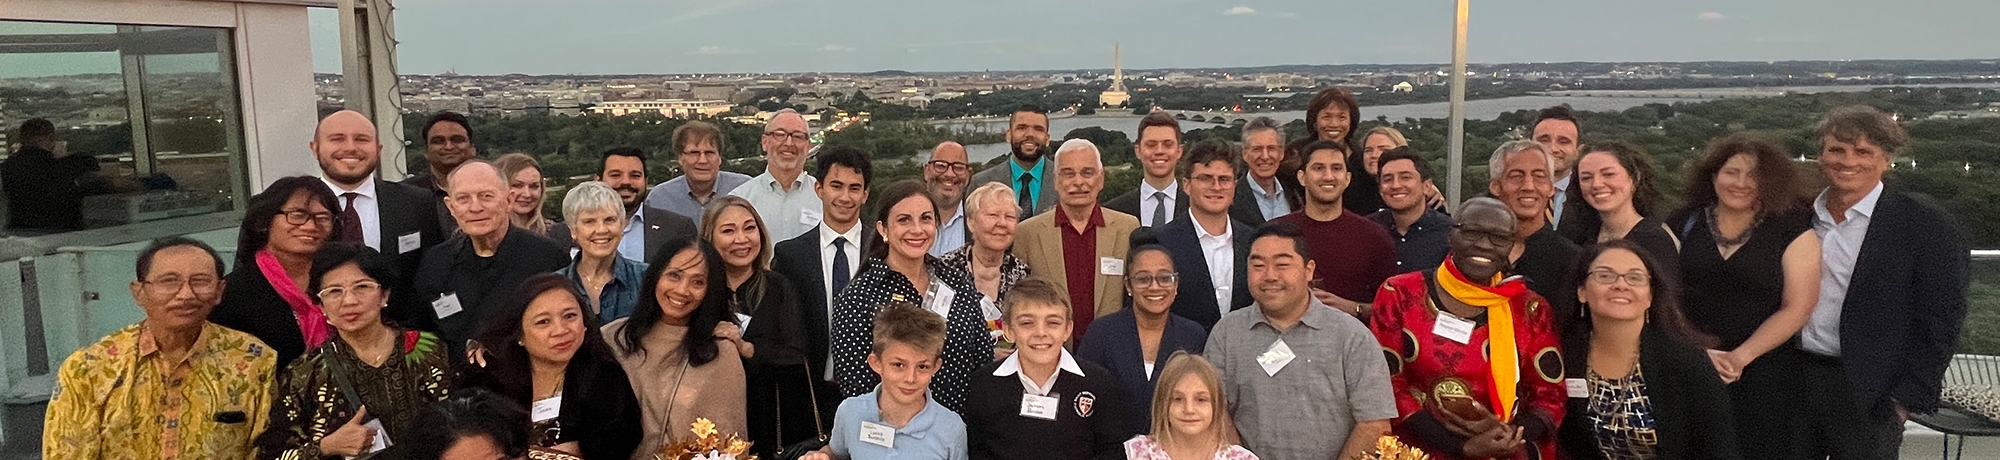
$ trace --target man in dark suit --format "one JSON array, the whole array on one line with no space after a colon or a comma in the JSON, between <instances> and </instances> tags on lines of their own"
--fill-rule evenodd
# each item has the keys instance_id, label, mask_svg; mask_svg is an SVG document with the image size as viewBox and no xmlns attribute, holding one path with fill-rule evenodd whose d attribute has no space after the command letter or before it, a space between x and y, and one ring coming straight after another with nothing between
<instances>
[{"instance_id":1,"label":"man in dark suit","mask_svg":"<svg viewBox=\"0 0 2000 460\"><path fill-rule=\"evenodd\" d=\"M854 148L832 147L816 156L814 189L822 204L822 217L813 229L774 245L771 269L792 281L806 333L807 363L819 386L819 394L840 395L840 387L832 380L830 348L832 308L835 300L864 265L875 245L876 235L871 226L861 222L860 211L868 196L868 188L873 178L872 164L866 155ZM829 420L838 407L840 397L819 398L822 417Z\"/></svg>"},{"instance_id":2,"label":"man in dark suit","mask_svg":"<svg viewBox=\"0 0 2000 460\"><path fill-rule=\"evenodd\" d=\"M442 203L445 198L449 173L465 162L480 157L477 148L472 140L469 121L464 115L448 111L440 111L427 121L421 133L425 143L424 155L428 166L427 170L407 178L400 183L429 191L437 202L434 206L436 218L444 232L449 233L456 231L456 222Z\"/></svg>"},{"instance_id":3,"label":"man in dark suit","mask_svg":"<svg viewBox=\"0 0 2000 460\"><path fill-rule=\"evenodd\" d=\"M1143 227L1158 227L1177 220L1188 213L1188 195L1180 187L1176 177L1176 169L1180 167L1183 155L1178 122L1166 112L1155 112L1144 117L1140 122L1138 140L1135 144L1135 153L1143 174L1142 180L1136 189L1107 201L1103 207L1138 217Z\"/></svg>"},{"instance_id":4,"label":"man in dark suit","mask_svg":"<svg viewBox=\"0 0 2000 460\"><path fill-rule=\"evenodd\" d=\"M1191 201L1188 213L1150 232L1172 257L1179 280L1173 313L1211 328L1225 313L1250 305L1253 300L1249 294L1246 262L1253 228L1232 218L1227 213L1234 199L1235 157L1232 147L1219 141L1209 141L1196 145L1179 168L1186 179ZM1137 232L1135 238L1147 232Z\"/></svg>"},{"instance_id":5,"label":"man in dark suit","mask_svg":"<svg viewBox=\"0 0 2000 460\"><path fill-rule=\"evenodd\" d=\"M1050 140L1049 121L1046 111L1038 106L1030 104L1021 106L1010 117L1006 136L1011 150L1010 161L990 167L972 176L964 190L974 190L987 183L997 182L1009 185L1017 194L1017 202L1022 209L1018 216L1024 220L1054 207L1059 200L1059 193L1054 182L1055 174L1052 161L1044 161Z\"/></svg>"},{"instance_id":6,"label":"man in dark suit","mask_svg":"<svg viewBox=\"0 0 2000 460\"><path fill-rule=\"evenodd\" d=\"M1969 257L1963 232L1953 218L1934 206L1904 192L1885 189L1882 179L1896 153L1908 143L1908 136L1896 122L1870 106L1850 106L1833 110L1817 129L1822 150L1817 161L1831 185L1815 199L1815 231L1822 240L1819 301L1800 334L1799 346L1807 352L1791 375L1798 377L1803 438L1793 445L1800 458L1897 459L1903 428L1910 413L1928 413L1937 410L1942 378L1955 350L1967 307Z\"/></svg>"},{"instance_id":7,"label":"man in dark suit","mask_svg":"<svg viewBox=\"0 0 2000 460\"><path fill-rule=\"evenodd\" d=\"M474 337L507 302L515 300L516 290L529 277L565 268L570 259L564 247L510 224L504 199L509 185L490 162L471 159L449 174L447 182L451 192L447 204L462 231L427 251L417 271L410 275L413 280L411 290L424 305L419 315L402 324L410 327L434 331L451 347L454 357L465 350L466 340Z\"/></svg>"},{"instance_id":8,"label":"man in dark suit","mask_svg":"<svg viewBox=\"0 0 2000 460\"><path fill-rule=\"evenodd\" d=\"M657 262L656 249L665 242L681 237L692 237L698 233L693 220L665 209L648 205L646 200L648 187L645 175L645 155L642 150L631 147L616 147L605 152L600 161L600 168L595 180L602 181L618 192L630 216L618 249L621 257L650 264ZM549 238L566 247L574 247L567 223L558 223L550 229Z\"/></svg>"},{"instance_id":9,"label":"man in dark suit","mask_svg":"<svg viewBox=\"0 0 2000 460\"><path fill-rule=\"evenodd\" d=\"M446 236L435 218L441 203L428 191L411 186L384 181L374 176L379 168L381 146L377 138L377 128L366 116L354 111L342 110L321 120L309 145L320 167L322 180L334 191L340 205L338 225L342 226L343 241L353 244L362 244L394 257L402 279L390 287L392 298L390 310L384 313L391 318L409 318L421 313L422 302L408 289L426 248L442 243Z\"/></svg>"},{"instance_id":10,"label":"man in dark suit","mask_svg":"<svg viewBox=\"0 0 2000 460\"><path fill-rule=\"evenodd\" d=\"M1277 176L1285 153L1282 133L1277 122L1269 117L1257 117L1244 125L1242 129L1243 146L1241 167L1237 168L1241 179L1235 187L1235 195L1229 211L1231 218L1254 227L1274 218L1291 213L1299 204L1290 201Z\"/></svg>"}]
</instances>

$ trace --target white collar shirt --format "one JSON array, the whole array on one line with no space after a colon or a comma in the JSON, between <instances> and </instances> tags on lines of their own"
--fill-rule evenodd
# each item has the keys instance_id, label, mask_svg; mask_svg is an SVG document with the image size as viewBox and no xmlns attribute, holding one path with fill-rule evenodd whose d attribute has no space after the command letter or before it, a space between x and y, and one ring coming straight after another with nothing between
<instances>
[{"instance_id":1,"label":"white collar shirt","mask_svg":"<svg viewBox=\"0 0 2000 460\"><path fill-rule=\"evenodd\" d=\"M1169 213L1160 221L1167 224L1175 219L1172 213L1175 209L1178 193L1178 181L1170 182L1168 186L1163 189L1155 188L1149 183L1142 180L1139 186L1139 191L1141 202L1139 209L1141 225L1150 226L1153 221L1156 209L1164 209Z\"/></svg>"},{"instance_id":2,"label":"white collar shirt","mask_svg":"<svg viewBox=\"0 0 2000 460\"><path fill-rule=\"evenodd\" d=\"M1800 334L1802 349L1825 356L1840 356L1842 350L1839 336L1842 311L1858 256L1880 196L1885 188L1879 182L1873 190L1846 210L1843 221L1835 223L1826 203L1830 190L1821 193L1813 205L1815 213L1814 229L1820 238L1822 247L1821 276L1818 302Z\"/></svg>"},{"instance_id":3,"label":"white collar shirt","mask_svg":"<svg viewBox=\"0 0 2000 460\"><path fill-rule=\"evenodd\" d=\"M1231 310L1230 305L1233 298L1234 276L1234 262L1233 231L1225 220L1220 233L1216 234L1211 230L1204 228L1199 220L1191 220L1196 230L1197 238L1207 265L1206 269L1210 277L1211 283L1220 313L1227 314ZM1188 218L1193 219L1191 211Z\"/></svg>"},{"instance_id":4,"label":"white collar shirt","mask_svg":"<svg viewBox=\"0 0 2000 460\"><path fill-rule=\"evenodd\" d=\"M363 235L362 241L368 246L386 254L396 254L389 249L382 246L382 241L379 199L374 178L365 179L357 186L350 190L322 176L322 180L334 192L336 200L343 208L335 212L344 211L347 201L343 194L351 192L356 194L353 204L356 213L359 217Z\"/></svg>"},{"instance_id":5,"label":"white collar shirt","mask_svg":"<svg viewBox=\"0 0 2000 460\"><path fill-rule=\"evenodd\" d=\"M1067 350L1059 348L1060 355L1058 372L1052 373L1047 382L1043 383L1033 382L1025 373L1021 372L1020 353L1015 353L1004 360L991 375L998 377L1016 375L1023 386L1025 392L1041 396L1048 396L1053 389L1058 377L1065 371L1080 377L1085 377L1084 373L1077 361Z\"/></svg>"}]
</instances>

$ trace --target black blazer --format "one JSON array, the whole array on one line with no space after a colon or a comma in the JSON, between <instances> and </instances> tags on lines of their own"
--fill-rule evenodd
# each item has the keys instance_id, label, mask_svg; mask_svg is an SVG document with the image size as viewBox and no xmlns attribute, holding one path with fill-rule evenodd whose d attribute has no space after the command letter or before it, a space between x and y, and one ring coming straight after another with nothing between
<instances>
[{"instance_id":1,"label":"black blazer","mask_svg":"<svg viewBox=\"0 0 2000 460\"><path fill-rule=\"evenodd\" d=\"M443 202L448 196L447 192L438 186L435 179L427 171L406 178L397 184L414 188L431 197L433 218L442 232L442 237L447 237L458 232L457 223L447 207Z\"/></svg>"},{"instance_id":2,"label":"black blazer","mask_svg":"<svg viewBox=\"0 0 2000 460\"><path fill-rule=\"evenodd\" d=\"M224 327L249 334L259 339L276 352L279 369L301 356L306 349L302 332L289 306L278 294L255 264L240 264L224 277L226 285L219 304L209 313L208 321Z\"/></svg>"},{"instance_id":3,"label":"black blazer","mask_svg":"<svg viewBox=\"0 0 2000 460\"><path fill-rule=\"evenodd\" d=\"M1092 326L1077 346L1076 358L1105 368L1122 391L1122 399L1128 406L1127 417L1134 422L1130 430L1136 433L1149 432L1151 424L1151 408L1156 383L1168 360L1178 350L1197 355L1203 353L1207 339L1207 331L1195 322L1175 314L1170 314L1155 355L1151 358L1156 366L1149 374L1144 367L1143 350L1137 330L1135 312L1131 307L1092 321Z\"/></svg>"},{"instance_id":4,"label":"black blazer","mask_svg":"<svg viewBox=\"0 0 2000 460\"><path fill-rule=\"evenodd\" d=\"M1250 184L1251 179L1246 176L1238 181L1235 192L1234 198L1229 210L1232 219L1239 221L1253 228L1264 223L1266 219L1262 216L1262 212L1257 202L1255 192Z\"/></svg>"},{"instance_id":5,"label":"black blazer","mask_svg":"<svg viewBox=\"0 0 2000 460\"><path fill-rule=\"evenodd\" d=\"M1658 442L1654 448L1658 459L1734 460L1740 458L1736 437L1731 398L1703 350L1675 341L1657 326L1649 324L1642 331L1639 362L1646 382L1646 394L1651 401ZM1559 448L1568 460L1605 459L1589 426L1588 398L1567 398L1565 418L1558 433ZM1568 357L1566 375L1573 379L1586 376L1590 347L1588 334L1570 334L1565 337L1563 354Z\"/></svg>"},{"instance_id":6,"label":"black blazer","mask_svg":"<svg viewBox=\"0 0 2000 460\"><path fill-rule=\"evenodd\" d=\"M455 356L464 350L464 341L473 337L493 313L509 300L508 296L526 279L537 274L553 272L569 266L570 259L567 251L553 242L516 227L510 227L490 260L481 259L475 254L468 236L461 233L427 252L413 282L412 295L407 297L405 317L397 319L401 325L435 332L451 346ZM430 302L447 293L455 293L463 310L446 318L438 318Z\"/></svg>"},{"instance_id":7,"label":"black blazer","mask_svg":"<svg viewBox=\"0 0 2000 460\"><path fill-rule=\"evenodd\" d=\"M399 279L390 287L392 296L399 295L407 291L421 262L424 251L441 243L449 236L435 217L440 212L446 212L442 203L426 189L374 179L377 197L378 219L380 226L380 252L394 256L400 274ZM420 248L407 252L402 252L399 243L399 238L414 233L420 236Z\"/></svg>"},{"instance_id":8,"label":"black blazer","mask_svg":"<svg viewBox=\"0 0 2000 460\"><path fill-rule=\"evenodd\" d=\"M1199 323L1207 331L1223 316L1215 300L1214 281L1208 271L1206 255L1200 245L1198 230L1190 218L1183 218L1151 231L1152 238L1167 249L1180 276L1172 314ZM1249 294L1247 271L1247 257L1253 233L1252 226L1233 220L1229 223L1234 250L1232 296L1229 307L1231 311L1249 306L1253 301ZM1135 232L1133 247L1139 246L1139 233Z\"/></svg>"},{"instance_id":9,"label":"black blazer","mask_svg":"<svg viewBox=\"0 0 2000 460\"><path fill-rule=\"evenodd\" d=\"M1128 214L1136 218L1142 215L1140 209L1145 198L1138 195L1140 190L1136 189L1105 202L1103 206L1108 209ZM1174 205L1173 214L1168 217L1172 223L1187 219L1189 198L1183 190L1176 190L1175 197L1176 201ZM1140 223L1141 228L1149 226L1150 222L1142 219Z\"/></svg>"},{"instance_id":10,"label":"black blazer","mask_svg":"<svg viewBox=\"0 0 2000 460\"><path fill-rule=\"evenodd\" d=\"M1862 408L1872 409L1889 397L1915 413L1930 413L1937 408L1942 378L1957 345L1961 326L1967 314L1969 256L1964 234L1957 221L1928 201L1898 190L1884 190L1874 209L1841 311L1840 343L1847 376Z\"/></svg>"},{"instance_id":11,"label":"black blazer","mask_svg":"<svg viewBox=\"0 0 2000 460\"><path fill-rule=\"evenodd\" d=\"M562 405L557 417L561 430L557 443L577 441L585 459L627 459L643 439L640 407L626 374L597 334L588 334L584 340L598 343L585 343L574 356L565 370ZM466 364L458 388L484 388L525 408L532 408L533 384L531 367L519 345L507 344L517 356L509 359L504 352L487 355L487 365Z\"/></svg>"},{"instance_id":12,"label":"black blazer","mask_svg":"<svg viewBox=\"0 0 2000 460\"><path fill-rule=\"evenodd\" d=\"M831 355L830 340L831 302L838 295L830 295L827 291L819 243L821 225L816 225L804 233L778 243L773 248L772 270L785 278L793 289L801 326L805 332L806 361L814 376L824 376L826 363ZM861 238L856 251L857 257L849 262L858 269L866 265L876 237L875 232L866 222L856 224L862 227Z\"/></svg>"},{"instance_id":13,"label":"black blazer","mask_svg":"<svg viewBox=\"0 0 2000 460\"><path fill-rule=\"evenodd\" d=\"M696 237L699 233L692 219L664 209L651 206L643 206L641 212L645 221L644 238L644 260L649 266L658 262L659 257L658 250L665 242L682 237ZM574 248L575 244L565 222L557 222L550 227L548 238L566 249Z\"/></svg>"}]
</instances>

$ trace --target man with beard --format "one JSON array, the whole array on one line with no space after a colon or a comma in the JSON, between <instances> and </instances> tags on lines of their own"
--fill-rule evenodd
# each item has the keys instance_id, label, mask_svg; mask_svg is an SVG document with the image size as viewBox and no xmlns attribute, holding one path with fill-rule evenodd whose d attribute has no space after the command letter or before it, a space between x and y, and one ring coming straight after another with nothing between
<instances>
[{"instance_id":1,"label":"man with beard","mask_svg":"<svg viewBox=\"0 0 2000 460\"><path fill-rule=\"evenodd\" d=\"M1407 147L1396 147L1381 154L1378 164L1379 193L1386 209L1366 216L1388 231L1396 243L1397 261L1397 274L1433 269L1442 263L1450 248L1448 238L1453 228L1453 219L1426 204L1426 191L1434 186L1427 161Z\"/></svg>"},{"instance_id":2,"label":"man with beard","mask_svg":"<svg viewBox=\"0 0 2000 460\"><path fill-rule=\"evenodd\" d=\"M1312 252L1318 255L1314 280L1318 285L1312 292L1319 301L1352 315L1365 318L1376 291L1382 282L1395 273L1396 254L1393 242L1384 229L1356 213L1343 207L1343 198L1350 181L1345 142L1319 140L1307 144L1301 149L1302 165L1296 175L1304 194L1304 209L1273 220L1292 224L1303 231Z\"/></svg>"},{"instance_id":3,"label":"man with beard","mask_svg":"<svg viewBox=\"0 0 2000 460\"><path fill-rule=\"evenodd\" d=\"M692 220L673 212L646 204L645 152L635 147L618 147L606 151L601 158L599 172L594 179L605 183L618 193L629 217L618 247L619 256L631 260L651 264L657 261L655 251L661 244L679 237L691 237L697 233ZM566 247L574 246L567 223L557 223L549 232L550 238Z\"/></svg>"},{"instance_id":4,"label":"man with beard","mask_svg":"<svg viewBox=\"0 0 2000 460\"><path fill-rule=\"evenodd\" d=\"M1548 220L1548 203L1553 191L1551 171L1555 169L1555 160L1546 147L1534 141L1523 140L1503 143L1489 159L1489 171L1493 171L1488 190L1513 212L1517 221L1507 274L1525 276L1527 287L1546 298L1556 310L1557 331L1566 331L1568 324L1578 319L1579 313L1575 308L1576 290L1571 280L1575 273L1573 268L1581 248L1554 231Z\"/></svg>"},{"instance_id":5,"label":"man with beard","mask_svg":"<svg viewBox=\"0 0 2000 460\"><path fill-rule=\"evenodd\" d=\"M656 186L647 194L646 206L664 209L692 220L695 227L700 227L705 205L718 194L725 194L750 180L750 176L721 170L722 159L720 155L723 138L716 125L700 121L689 121L673 131L671 145L683 174Z\"/></svg>"},{"instance_id":6,"label":"man with beard","mask_svg":"<svg viewBox=\"0 0 2000 460\"><path fill-rule=\"evenodd\" d=\"M939 223L934 243L929 253L933 256L938 257L964 246L970 237L965 218L963 200L970 171L968 152L964 146L954 141L944 141L934 148L929 161L925 164L924 179L940 209Z\"/></svg>"},{"instance_id":7,"label":"man with beard","mask_svg":"<svg viewBox=\"0 0 2000 460\"><path fill-rule=\"evenodd\" d=\"M1020 219L1025 219L1053 208L1058 200L1057 187L1052 181L1054 175L1053 164L1041 160L1050 140L1049 119L1045 110L1033 104L1020 106L1010 117L1006 137L1011 149L1011 160L1004 166L991 167L973 176L966 189L975 189L987 183L998 182L1009 185L1017 194L1017 203L1021 206Z\"/></svg>"},{"instance_id":8,"label":"man with beard","mask_svg":"<svg viewBox=\"0 0 2000 460\"><path fill-rule=\"evenodd\" d=\"M815 192L816 179L804 173L804 160L812 147L808 125L804 117L790 108L775 113L765 127L761 142L766 158L766 171L733 190L730 195L743 197L753 205L772 239L781 241L801 235L814 228L822 220L822 201Z\"/></svg>"},{"instance_id":9,"label":"man with beard","mask_svg":"<svg viewBox=\"0 0 2000 460\"><path fill-rule=\"evenodd\" d=\"M341 110L322 119L309 145L321 170L321 178L336 195L340 204L337 221L345 243L365 245L396 257L398 270L412 274L421 261L424 249L442 242L445 234L436 218L440 202L425 190L412 186L384 181L374 176L379 167L381 145L376 137L377 128L366 116L352 110ZM405 275L395 286L387 286L394 297L385 316L401 321L421 313L421 303L406 295L410 277Z\"/></svg>"},{"instance_id":10,"label":"man with beard","mask_svg":"<svg viewBox=\"0 0 2000 460\"><path fill-rule=\"evenodd\" d=\"M1135 153L1141 167L1143 178L1137 189L1116 197L1105 203L1105 207L1138 217L1142 225L1151 228L1162 227L1188 213L1189 197L1180 186L1175 174L1183 156L1180 128L1176 120L1165 112L1155 112L1144 117L1140 123Z\"/></svg>"},{"instance_id":11,"label":"man with beard","mask_svg":"<svg viewBox=\"0 0 2000 460\"><path fill-rule=\"evenodd\" d=\"M425 155L428 167L426 171L405 179L402 184L431 191L440 203L447 197L448 177L451 172L468 160L478 158L477 148L471 141L469 120L463 115L445 110L433 116L426 124L422 134L426 144ZM434 205L439 226L447 233L456 230L456 223L444 205Z\"/></svg>"}]
</instances>

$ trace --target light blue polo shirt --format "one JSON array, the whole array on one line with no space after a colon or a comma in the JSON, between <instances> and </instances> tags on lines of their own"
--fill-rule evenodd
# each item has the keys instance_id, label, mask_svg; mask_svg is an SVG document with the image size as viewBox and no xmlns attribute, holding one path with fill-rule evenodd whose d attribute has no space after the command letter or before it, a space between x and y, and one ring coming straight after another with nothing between
<instances>
[{"instance_id":1,"label":"light blue polo shirt","mask_svg":"<svg viewBox=\"0 0 2000 460\"><path fill-rule=\"evenodd\" d=\"M852 459L925 459L964 460L968 459L968 443L965 425L960 416L940 405L926 393L926 407L910 420L907 426L894 430L893 449L860 440L863 422L885 425L877 399L881 388L879 384L872 392L845 399L839 406L828 444L836 457Z\"/></svg>"}]
</instances>

